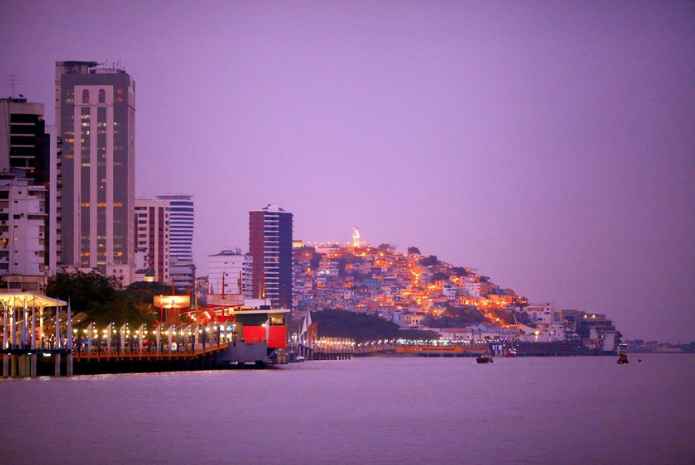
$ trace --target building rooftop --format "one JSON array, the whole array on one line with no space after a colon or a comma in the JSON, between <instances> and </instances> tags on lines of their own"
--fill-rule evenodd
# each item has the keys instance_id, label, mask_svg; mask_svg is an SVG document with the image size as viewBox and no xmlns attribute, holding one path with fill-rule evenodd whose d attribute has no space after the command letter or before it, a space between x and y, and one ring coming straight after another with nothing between
<instances>
[{"instance_id":1,"label":"building rooftop","mask_svg":"<svg viewBox=\"0 0 695 465\"><path fill-rule=\"evenodd\" d=\"M176 199L189 200L193 199L193 195L189 194L174 193L171 193L167 194L160 194L156 196L159 199Z\"/></svg>"},{"instance_id":2,"label":"building rooftop","mask_svg":"<svg viewBox=\"0 0 695 465\"><path fill-rule=\"evenodd\" d=\"M223 250L216 254L212 254L208 256L210 257L223 256L237 256L242 255L242 252L240 248L237 248L233 249L229 249Z\"/></svg>"},{"instance_id":3,"label":"building rooftop","mask_svg":"<svg viewBox=\"0 0 695 465\"><path fill-rule=\"evenodd\" d=\"M286 212L284 209L274 204L269 203L259 211L270 212L278 213L281 212Z\"/></svg>"}]
</instances>

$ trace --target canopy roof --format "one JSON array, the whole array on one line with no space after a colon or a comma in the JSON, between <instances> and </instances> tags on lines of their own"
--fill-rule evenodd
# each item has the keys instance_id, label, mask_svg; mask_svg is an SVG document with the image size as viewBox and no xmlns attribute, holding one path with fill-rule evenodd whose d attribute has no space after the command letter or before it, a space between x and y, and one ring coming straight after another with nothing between
<instances>
[{"instance_id":1,"label":"canopy roof","mask_svg":"<svg viewBox=\"0 0 695 465\"><path fill-rule=\"evenodd\" d=\"M52 298L41 294L29 292L13 292L0 290L0 302L4 305L24 306L25 304L30 307L61 307L68 306L66 302L59 299Z\"/></svg>"}]
</instances>

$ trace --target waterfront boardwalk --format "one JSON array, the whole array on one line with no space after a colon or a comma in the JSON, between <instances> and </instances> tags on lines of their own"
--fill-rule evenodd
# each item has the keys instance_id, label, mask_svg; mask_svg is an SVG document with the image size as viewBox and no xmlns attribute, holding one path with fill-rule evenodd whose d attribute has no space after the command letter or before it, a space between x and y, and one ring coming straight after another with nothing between
<instances>
[{"instance_id":1,"label":"waterfront boardwalk","mask_svg":"<svg viewBox=\"0 0 695 465\"><path fill-rule=\"evenodd\" d=\"M186 370L214 368L217 355L227 350L234 341L233 335L225 325L166 325L160 323L155 330L147 330L144 324L132 331L125 322L119 326L112 323L98 331L93 322L81 330L73 329L72 313L68 303L38 294L21 292L1 292L0 296L2 336L0 351L2 358L2 377L32 377L44 375L60 376L64 375L121 372Z\"/></svg>"}]
</instances>

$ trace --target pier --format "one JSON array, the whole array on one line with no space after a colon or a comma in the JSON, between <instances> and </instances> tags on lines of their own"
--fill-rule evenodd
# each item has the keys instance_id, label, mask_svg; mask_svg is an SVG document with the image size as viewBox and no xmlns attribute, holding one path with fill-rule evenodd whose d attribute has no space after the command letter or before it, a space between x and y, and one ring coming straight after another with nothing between
<instances>
[{"instance_id":1,"label":"pier","mask_svg":"<svg viewBox=\"0 0 695 465\"><path fill-rule=\"evenodd\" d=\"M39 363L38 358L39 352L52 359L55 374L60 375L63 357L65 357L65 373L71 375L73 371L73 360L71 352L72 339L60 332L64 322L68 334L72 332L72 320L69 308L66 302L34 293L20 292L1 292L0 297L0 305L2 309L2 377L30 377L37 376ZM53 332L48 332L47 323L52 325ZM64 320L60 317L66 307Z\"/></svg>"},{"instance_id":2,"label":"pier","mask_svg":"<svg viewBox=\"0 0 695 465\"><path fill-rule=\"evenodd\" d=\"M70 376L80 374L208 369L216 367L216 358L240 341L233 324L160 324L153 330L148 330L144 325L132 330L127 323L119 324L112 323L100 329L93 323L80 330L74 329L71 309L69 303L38 294L22 293L0 293L0 304L2 308L2 344L0 352L2 356L2 377Z\"/></svg>"}]
</instances>

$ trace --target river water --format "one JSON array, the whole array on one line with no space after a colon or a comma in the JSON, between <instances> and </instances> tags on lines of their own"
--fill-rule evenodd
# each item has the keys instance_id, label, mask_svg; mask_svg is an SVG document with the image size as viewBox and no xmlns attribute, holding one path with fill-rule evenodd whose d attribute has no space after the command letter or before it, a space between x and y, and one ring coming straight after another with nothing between
<instances>
[{"instance_id":1,"label":"river water","mask_svg":"<svg viewBox=\"0 0 695 465\"><path fill-rule=\"evenodd\" d=\"M90 376L72 378L0 381L0 464L176 464L199 465L227 463L269 465L316 464L346 465L357 464L583 464L676 465L695 464L695 355L640 355L644 362L617 366L614 357L585 357L497 359L492 365L476 365L473 359L373 358L294 364L277 369Z\"/></svg>"}]
</instances>

